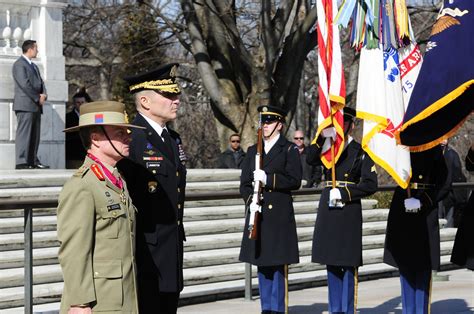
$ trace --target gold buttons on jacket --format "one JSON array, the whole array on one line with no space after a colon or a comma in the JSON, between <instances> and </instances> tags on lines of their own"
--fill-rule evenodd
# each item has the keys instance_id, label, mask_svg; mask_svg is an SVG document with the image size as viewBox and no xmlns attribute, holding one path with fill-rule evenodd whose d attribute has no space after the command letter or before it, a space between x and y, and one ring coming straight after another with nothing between
<instances>
[{"instance_id":1,"label":"gold buttons on jacket","mask_svg":"<svg viewBox=\"0 0 474 314\"><path fill-rule=\"evenodd\" d=\"M270 209L274 208L273 207L271 204L267 207Z\"/></svg>"},{"instance_id":2,"label":"gold buttons on jacket","mask_svg":"<svg viewBox=\"0 0 474 314\"><path fill-rule=\"evenodd\" d=\"M419 175L418 177L419 179L423 179L423 175Z\"/></svg>"},{"instance_id":3,"label":"gold buttons on jacket","mask_svg":"<svg viewBox=\"0 0 474 314\"><path fill-rule=\"evenodd\" d=\"M344 175L345 179L346 178L350 175L346 173Z\"/></svg>"},{"instance_id":4,"label":"gold buttons on jacket","mask_svg":"<svg viewBox=\"0 0 474 314\"><path fill-rule=\"evenodd\" d=\"M178 178L179 176L179 172L177 170L176 175Z\"/></svg>"},{"instance_id":5,"label":"gold buttons on jacket","mask_svg":"<svg viewBox=\"0 0 474 314\"><path fill-rule=\"evenodd\" d=\"M156 174L156 170L152 170L152 173L155 174Z\"/></svg>"},{"instance_id":6,"label":"gold buttons on jacket","mask_svg":"<svg viewBox=\"0 0 474 314\"><path fill-rule=\"evenodd\" d=\"M269 192L271 193L272 191L270 188Z\"/></svg>"},{"instance_id":7,"label":"gold buttons on jacket","mask_svg":"<svg viewBox=\"0 0 474 314\"><path fill-rule=\"evenodd\" d=\"M117 215L116 211L115 213L114 211L112 214L113 217L116 217Z\"/></svg>"},{"instance_id":8,"label":"gold buttons on jacket","mask_svg":"<svg viewBox=\"0 0 474 314\"><path fill-rule=\"evenodd\" d=\"M179 204L177 205L178 209L181 209L181 204Z\"/></svg>"},{"instance_id":9,"label":"gold buttons on jacket","mask_svg":"<svg viewBox=\"0 0 474 314\"><path fill-rule=\"evenodd\" d=\"M181 221L179 219L177 222L178 227L181 223Z\"/></svg>"},{"instance_id":10,"label":"gold buttons on jacket","mask_svg":"<svg viewBox=\"0 0 474 314\"><path fill-rule=\"evenodd\" d=\"M177 192L180 193L180 188L177 188Z\"/></svg>"},{"instance_id":11,"label":"gold buttons on jacket","mask_svg":"<svg viewBox=\"0 0 474 314\"><path fill-rule=\"evenodd\" d=\"M94 272L94 275L97 276L99 275L99 272L95 271L97 272Z\"/></svg>"}]
</instances>

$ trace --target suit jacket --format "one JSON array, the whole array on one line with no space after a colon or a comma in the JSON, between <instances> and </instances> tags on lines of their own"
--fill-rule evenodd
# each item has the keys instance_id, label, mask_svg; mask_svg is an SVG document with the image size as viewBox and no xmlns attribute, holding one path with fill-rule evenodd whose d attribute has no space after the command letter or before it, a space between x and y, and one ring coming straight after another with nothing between
<instances>
[{"instance_id":1,"label":"suit jacket","mask_svg":"<svg viewBox=\"0 0 474 314\"><path fill-rule=\"evenodd\" d=\"M313 239L312 261L322 264L340 266L359 266L363 265L362 254L362 212L361 199L375 193L377 189L377 175L373 161L363 150L360 144L352 140L343 151L336 164L336 180L354 182L346 187L340 187L342 201L345 205L341 208L335 208L329 207L329 194L332 187L326 187L322 192L319 202ZM307 154L307 162L314 166L321 165L320 153L322 146L310 145ZM327 181L331 181L332 175L331 170L326 170Z\"/></svg>"},{"instance_id":2,"label":"suit jacket","mask_svg":"<svg viewBox=\"0 0 474 314\"><path fill-rule=\"evenodd\" d=\"M135 209L129 196L126 185L121 190L117 187L104 176L100 177L91 170L92 165L98 165L87 156L84 163L65 184L60 194L57 215L58 238L60 242L59 257L64 279L64 287L61 303L61 313L67 313L68 308L72 305L91 303L93 312L138 313L137 294L135 272L135 265L133 260L134 244Z\"/></svg>"},{"instance_id":3,"label":"suit jacket","mask_svg":"<svg viewBox=\"0 0 474 314\"><path fill-rule=\"evenodd\" d=\"M137 114L133 124L145 127L147 129L133 129L129 159L123 159L118 165L126 178L133 201L138 210L137 219L137 253L136 257L138 274L139 300L140 308L149 309L155 304L156 298L146 297L147 293L151 295L150 291L171 292L180 292L183 288L183 243L185 236L182 222L186 179L186 169L179 157L182 157L181 140L177 132L169 130L174 152L174 159L169 155L167 147L157 133L141 115Z\"/></svg>"},{"instance_id":4,"label":"suit jacket","mask_svg":"<svg viewBox=\"0 0 474 314\"><path fill-rule=\"evenodd\" d=\"M13 65L12 72L14 83L14 94L13 111L42 112L42 107L39 103L40 93L46 93L45 87L38 68L34 63L30 65L24 56L20 56Z\"/></svg>"},{"instance_id":5,"label":"suit jacket","mask_svg":"<svg viewBox=\"0 0 474 314\"><path fill-rule=\"evenodd\" d=\"M252 240L248 238L249 233L248 229L250 213L246 208L245 226L239 260L259 266L269 266L299 263L299 257L298 242L291 191L299 188L301 183L302 169L298 150L295 145L281 136L268 153L263 155L263 169L267 175L267 179L263 193L262 215L260 222L258 240ZM247 206L251 204L253 192L253 172L255 168L256 144L249 148L242 166L240 192Z\"/></svg>"}]
</instances>

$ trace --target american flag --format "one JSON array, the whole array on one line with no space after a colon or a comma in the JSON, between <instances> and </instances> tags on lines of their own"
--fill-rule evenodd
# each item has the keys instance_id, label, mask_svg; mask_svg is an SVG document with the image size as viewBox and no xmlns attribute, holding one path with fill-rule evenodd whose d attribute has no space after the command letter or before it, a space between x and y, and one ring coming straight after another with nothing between
<instances>
[{"instance_id":1,"label":"american flag","mask_svg":"<svg viewBox=\"0 0 474 314\"><path fill-rule=\"evenodd\" d=\"M345 104L345 94L346 96L344 74L342 64L338 25L333 24L337 13L337 0L317 0L317 7L318 23L317 27L318 45L319 49L318 54L318 69L319 83L318 90L319 98L318 129L313 143L315 143L321 131L330 126L334 126L337 133L337 137L334 146L334 165L342 152L344 146L343 113L342 109ZM322 162L328 169L332 167L333 163L331 153L331 147L326 143L323 147L321 155Z\"/></svg>"}]
</instances>

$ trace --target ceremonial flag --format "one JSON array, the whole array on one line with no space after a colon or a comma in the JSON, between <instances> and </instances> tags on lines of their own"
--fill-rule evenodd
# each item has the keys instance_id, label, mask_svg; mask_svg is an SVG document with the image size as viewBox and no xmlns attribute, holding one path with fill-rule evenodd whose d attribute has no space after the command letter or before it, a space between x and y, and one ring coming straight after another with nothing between
<instances>
[{"instance_id":1,"label":"ceremonial flag","mask_svg":"<svg viewBox=\"0 0 474 314\"><path fill-rule=\"evenodd\" d=\"M399 142L410 147L410 151L423 151L435 146L444 139L452 136L469 116L474 108L474 43L472 39L474 27L474 0L446 0L433 27L424 58L423 64L407 109L401 129L396 135Z\"/></svg>"},{"instance_id":2,"label":"ceremonial flag","mask_svg":"<svg viewBox=\"0 0 474 314\"><path fill-rule=\"evenodd\" d=\"M335 126L337 137L334 143L334 161L332 160L331 151L331 146L326 143L323 147L321 155L321 159L326 168L331 168L337 161L342 152L344 145L343 114L342 109L345 104L345 84L342 64L339 33L338 27L333 22L337 13L337 0L318 0L317 4L318 26L317 24L318 47L318 68L319 84L318 88L319 100L318 127L315 138L312 143L314 144L320 133L324 129L330 126Z\"/></svg>"},{"instance_id":3,"label":"ceremonial flag","mask_svg":"<svg viewBox=\"0 0 474 314\"><path fill-rule=\"evenodd\" d=\"M409 99L421 65L421 54L417 46L413 44L398 50L393 48L384 52L382 42L378 49L368 49L364 47L361 51L359 70L357 102L357 117L364 119L362 146L372 159L389 173L399 186L406 189L411 177L410 152L406 146L397 145L394 134L401 126L406 107Z\"/></svg>"}]
</instances>

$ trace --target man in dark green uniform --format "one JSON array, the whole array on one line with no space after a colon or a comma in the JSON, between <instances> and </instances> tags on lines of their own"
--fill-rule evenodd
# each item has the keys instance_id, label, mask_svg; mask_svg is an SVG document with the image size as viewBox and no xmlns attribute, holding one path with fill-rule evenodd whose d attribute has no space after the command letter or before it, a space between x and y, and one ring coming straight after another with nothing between
<instances>
[{"instance_id":1,"label":"man in dark green uniform","mask_svg":"<svg viewBox=\"0 0 474 314\"><path fill-rule=\"evenodd\" d=\"M239 260L258 266L259 287L262 313L283 313L288 311L288 265L299 263L298 243L291 191L299 188L301 184L302 170L299 154L296 146L280 134L285 118L286 113L280 108L269 106L262 106L258 108L260 113L263 131L263 164L262 169L255 170L256 163L257 145L250 146L243 163L241 179L240 192L249 209L247 212ZM263 186L263 200L261 204L261 217L257 241L249 238L249 222L250 212L258 209L254 208L256 203L252 202L253 186L259 180Z\"/></svg>"},{"instance_id":2,"label":"man in dark green uniform","mask_svg":"<svg viewBox=\"0 0 474 314\"><path fill-rule=\"evenodd\" d=\"M320 198L313 239L312 261L327 265L329 313L355 313L357 287L357 268L362 265L362 214L361 199L375 193L377 189L377 175L374 163L370 157L364 152L360 144L351 137L351 132L354 126L355 112L352 108L344 107L344 123L345 147L336 164L336 188L332 188L332 175L331 170L326 170L326 182ZM321 165L320 153L325 140L337 136L333 127L321 131L322 135L318 138L317 142L308 148L307 162L311 165Z\"/></svg>"},{"instance_id":3,"label":"man in dark green uniform","mask_svg":"<svg viewBox=\"0 0 474 314\"><path fill-rule=\"evenodd\" d=\"M60 241L59 257L64 279L64 288L61 303L61 313L89 313L93 312L138 313L134 255L134 246L135 208L132 203L125 184L115 166L118 161L128 155L130 139L128 128L140 128L126 123L125 108L124 104L110 101L101 101L84 104L80 109L79 125L65 130L67 132L79 130L80 135L87 152L84 163L65 184L60 194L57 215L58 240Z\"/></svg>"},{"instance_id":4,"label":"man in dark green uniform","mask_svg":"<svg viewBox=\"0 0 474 314\"><path fill-rule=\"evenodd\" d=\"M166 124L176 119L179 102L180 89L176 81L177 64L166 64L149 72L126 78L130 91L134 95L136 108L138 112L133 123L142 126L145 130L133 130L129 159L124 159L118 167L123 171L129 187L131 196L138 209L137 220L137 271L140 313L176 313L180 293L183 288L183 243L185 236L182 220L185 194L186 174L185 157L180 136Z\"/></svg>"}]
</instances>

